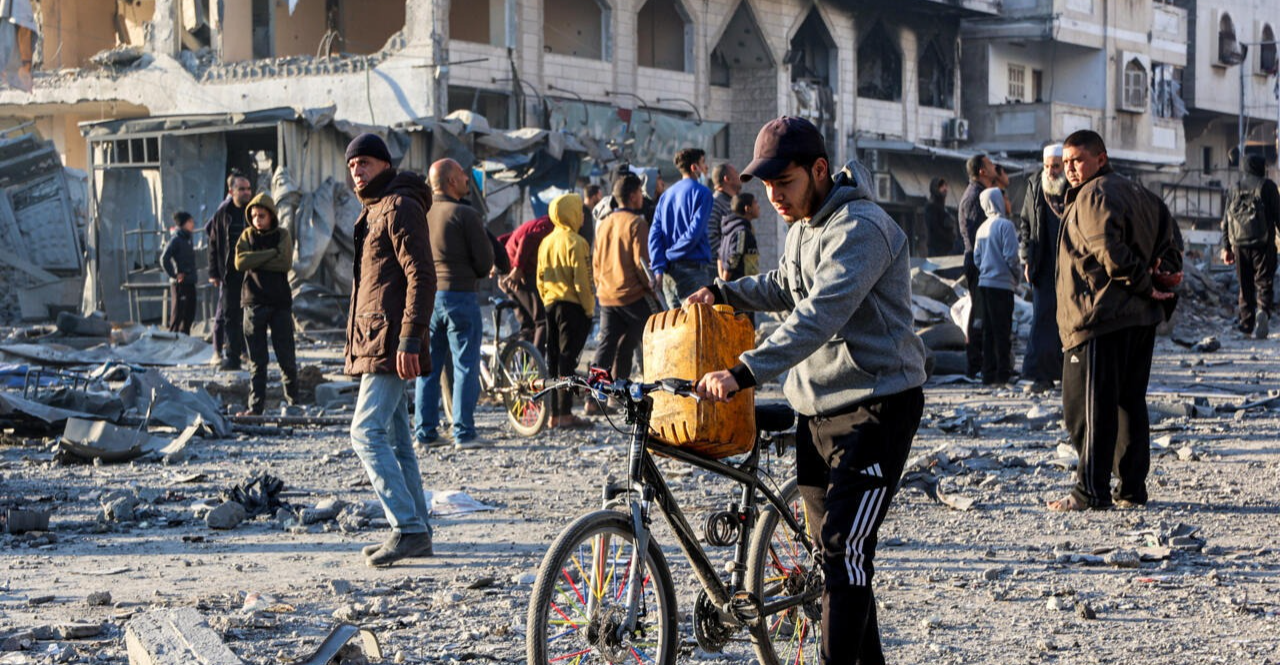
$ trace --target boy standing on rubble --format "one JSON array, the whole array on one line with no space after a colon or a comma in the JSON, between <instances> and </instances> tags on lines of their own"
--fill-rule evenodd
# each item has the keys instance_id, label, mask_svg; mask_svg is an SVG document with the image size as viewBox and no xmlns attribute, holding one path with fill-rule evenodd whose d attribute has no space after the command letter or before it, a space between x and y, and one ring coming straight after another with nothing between
<instances>
[{"instance_id":1,"label":"boy standing on rubble","mask_svg":"<svg viewBox=\"0 0 1280 665\"><path fill-rule=\"evenodd\" d=\"M235 245L235 269L244 273L241 301L244 311L244 327L252 377L251 382L248 409L239 415L262 415L265 407L269 354L267 344L268 329L281 372L286 401L291 405L297 402L297 370L292 311L292 296L287 274L292 269L293 245L289 230L280 227L274 203L269 195L262 193L253 198L246 208L247 225Z\"/></svg>"},{"instance_id":2,"label":"boy standing on rubble","mask_svg":"<svg viewBox=\"0 0 1280 665\"><path fill-rule=\"evenodd\" d=\"M189 334L194 319L196 307L196 266L192 236L195 226L195 219L188 212L180 211L174 214L175 230L161 257L161 266L171 281L171 311L169 331Z\"/></svg>"}]
</instances>

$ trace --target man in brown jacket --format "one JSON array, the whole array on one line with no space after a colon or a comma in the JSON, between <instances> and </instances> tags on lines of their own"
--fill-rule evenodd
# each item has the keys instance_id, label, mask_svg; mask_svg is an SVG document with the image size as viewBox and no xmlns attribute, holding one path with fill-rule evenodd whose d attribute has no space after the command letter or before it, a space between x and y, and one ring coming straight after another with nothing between
<instances>
[{"instance_id":1,"label":"man in brown jacket","mask_svg":"<svg viewBox=\"0 0 1280 665\"><path fill-rule=\"evenodd\" d=\"M1070 438L1079 455L1076 484L1068 496L1049 503L1050 510L1065 511L1144 505L1148 499L1145 481L1150 465L1149 423L1145 398L1153 354L1155 328L1171 310L1174 289L1181 280L1181 257L1175 223L1161 201L1142 186L1112 171L1101 136L1085 129L1070 135L1064 143L1064 164L1071 187L1067 192L1058 249L1057 296L1057 322L1065 353L1062 384L1065 419ZM1114 493L1109 486L1113 468L1120 479Z\"/></svg>"},{"instance_id":2,"label":"man in brown jacket","mask_svg":"<svg viewBox=\"0 0 1280 665\"><path fill-rule=\"evenodd\" d=\"M593 366L609 369L614 379L628 379L631 374L633 356L641 340L646 321L653 311L650 301L654 296L648 271L649 259L647 244L649 226L642 213L643 201L643 184L637 175L629 174L615 180L612 194L620 206L601 221L597 228L592 263L597 298L600 304L600 338L594 358ZM590 416L598 406L594 401L587 401L587 412Z\"/></svg>"},{"instance_id":3,"label":"man in brown jacket","mask_svg":"<svg viewBox=\"0 0 1280 665\"><path fill-rule=\"evenodd\" d=\"M381 568L406 557L432 555L432 539L424 490L410 430L405 382L431 373L431 360L425 341L437 285L426 218L431 195L421 175L394 169L385 142L374 134L356 136L346 150L348 169L363 208L354 228L354 279L348 323L345 356L347 374L360 376L360 388L351 428L352 446L365 467L393 531L387 541L363 549L368 565Z\"/></svg>"},{"instance_id":4,"label":"man in brown jacket","mask_svg":"<svg viewBox=\"0 0 1280 665\"><path fill-rule=\"evenodd\" d=\"M480 350L483 326L477 291L478 282L487 277L494 264L494 253L480 213L464 201L469 191L469 174L453 159L441 159L431 166L428 178L433 194L433 202L427 218L437 280L437 290L430 325L430 349L437 362L433 372L415 382L415 440L423 445L436 446L442 443L438 430L441 389L441 372L452 362L453 446L459 450L478 448L485 445L476 432L474 413L480 392Z\"/></svg>"}]
</instances>

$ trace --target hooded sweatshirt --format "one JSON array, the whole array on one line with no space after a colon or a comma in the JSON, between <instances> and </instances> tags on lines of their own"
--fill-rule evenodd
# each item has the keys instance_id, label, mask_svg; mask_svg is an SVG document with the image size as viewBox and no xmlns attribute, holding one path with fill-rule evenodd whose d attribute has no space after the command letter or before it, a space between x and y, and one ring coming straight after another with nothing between
<instances>
[{"instance_id":1,"label":"hooded sweatshirt","mask_svg":"<svg viewBox=\"0 0 1280 665\"><path fill-rule=\"evenodd\" d=\"M246 224L235 246L235 269L246 273L241 293L241 304L246 307L261 305L276 307L291 307L292 301L291 289L288 280L288 274L292 267L293 253L292 239L287 229L280 228L274 201L265 193L260 193L252 199L245 209ZM271 224L267 231L258 231L252 223L252 213L255 208L263 208L270 212Z\"/></svg>"},{"instance_id":2,"label":"hooded sweatshirt","mask_svg":"<svg viewBox=\"0 0 1280 665\"><path fill-rule=\"evenodd\" d=\"M541 243L538 252L536 283L539 295L546 306L562 301L580 305L588 317L593 315L595 302L592 290L590 271L590 256L586 240L576 232L581 227L583 206L580 195L570 193L558 197L550 203L549 216L555 228Z\"/></svg>"},{"instance_id":3,"label":"hooded sweatshirt","mask_svg":"<svg viewBox=\"0 0 1280 665\"><path fill-rule=\"evenodd\" d=\"M525 222L507 237L505 246L511 265L521 271L525 277L521 287L531 291L535 289L535 279L538 266L538 253L542 242L555 228L548 215Z\"/></svg>"},{"instance_id":4,"label":"hooded sweatshirt","mask_svg":"<svg viewBox=\"0 0 1280 665\"><path fill-rule=\"evenodd\" d=\"M1019 243L1015 226L1005 215L1005 206L1003 193L995 187L984 190L980 195L980 203L986 218L978 229L975 240L974 260L979 269L979 286L1013 291L1018 282L1022 266L1018 257Z\"/></svg>"},{"instance_id":5,"label":"hooded sweatshirt","mask_svg":"<svg viewBox=\"0 0 1280 665\"><path fill-rule=\"evenodd\" d=\"M191 233L180 227L175 230L162 255L161 260L161 267L171 280L176 281L178 274L182 274L188 284L194 284L197 270Z\"/></svg>"},{"instance_id":6,"label":"hooded sweatshirt","mask_svg":"<svg viewBox=\"0 0 1280 665\"><path fill-rule=\"evenodd\" d=\"M913 329L908 242L906 234L872 198L870 173L855 159L834 177L834 187L818 211L810 219L793 223L788 230L777 270L716 285L724 302L740 309L786 313L785 321L755 349L740 355L740 360L758 384L787 372L783 391L793 409L810 416L843 412L867 400L891 396L924 384L924 345Z\"/></svg>"}]
</instances>

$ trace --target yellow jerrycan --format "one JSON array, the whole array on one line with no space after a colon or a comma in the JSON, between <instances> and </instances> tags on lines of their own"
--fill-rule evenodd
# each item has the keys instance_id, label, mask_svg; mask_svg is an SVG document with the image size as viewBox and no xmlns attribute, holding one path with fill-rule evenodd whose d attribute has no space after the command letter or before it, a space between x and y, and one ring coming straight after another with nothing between
<instances>
[{"instance_id":1,"label":"yellow jerrycan","mask_svg":"<svg viewBox=\"0 0 1280 665\"><path fill-rule=\"evenodd\" d=\"M656 313L648 319L643 338L643 356L645 381L654 381L666 378L686 379L695 382L708 372L727 369L736 365L740 354L754 347L755 336L753 324L745 314L736 314L728 305L687 304L683 308ZM721 458L748 452L753 445L755 437L754 389L742 390L725 404L659 392L653 393L653 408L650 425L656 439L666 444L683 447L708 457Z\"/></svg>"}]
</instances>

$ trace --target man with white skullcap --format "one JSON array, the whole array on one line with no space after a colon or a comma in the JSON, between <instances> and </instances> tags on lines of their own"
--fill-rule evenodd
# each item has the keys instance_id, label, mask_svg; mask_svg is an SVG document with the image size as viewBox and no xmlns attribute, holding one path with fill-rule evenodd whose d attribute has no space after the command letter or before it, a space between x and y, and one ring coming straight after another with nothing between
<instances>
[{"instance_id":1,"label":"man with white skullcap","mask_svg":"<svg viewBox=\"0 0 1280 665\"><path fill-rule=\"evenodd\" d=\"M1055 381L1061 379L1063 357L1056 319L1055 269L1057 254L1057 239L1068 186L1063 167L1063 144L1055 143L1043 147L1043 168L1034 172L1029 176L1021 214L1018 219L1019 253L1032 294L1033 306L1033 321L1022 368L1022 376L1033 381L1033 391L1040 392L1051 390Z\"/></svg>"}]
</instances>

